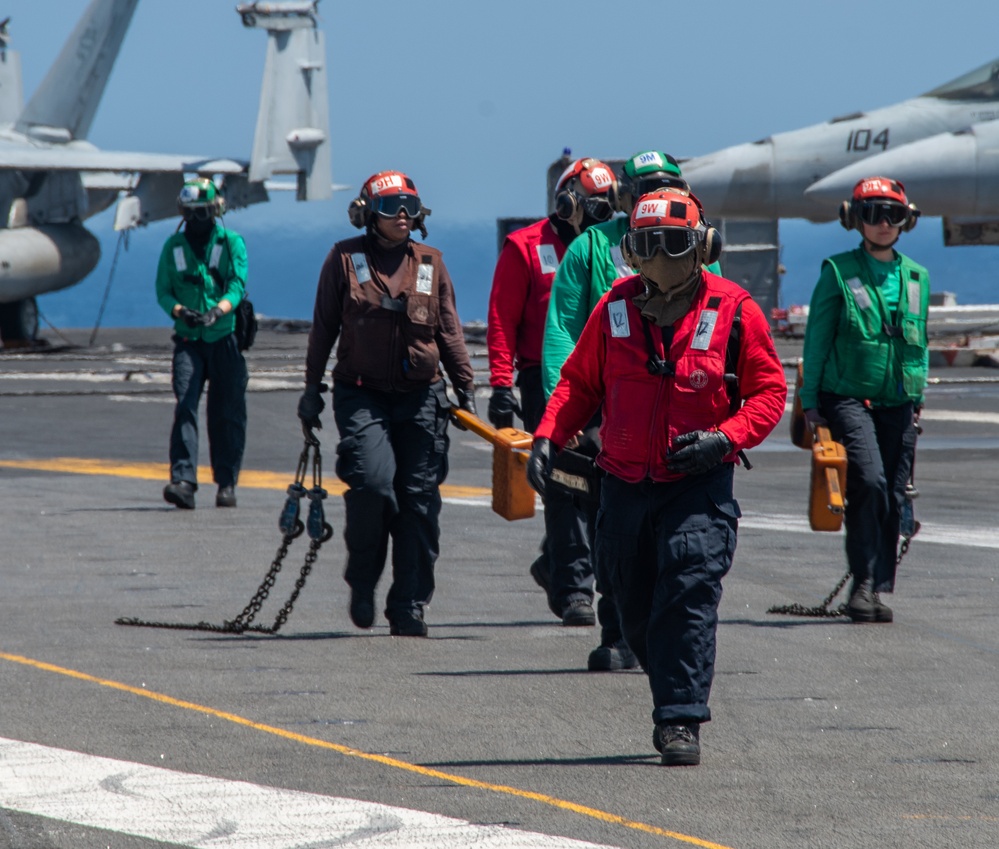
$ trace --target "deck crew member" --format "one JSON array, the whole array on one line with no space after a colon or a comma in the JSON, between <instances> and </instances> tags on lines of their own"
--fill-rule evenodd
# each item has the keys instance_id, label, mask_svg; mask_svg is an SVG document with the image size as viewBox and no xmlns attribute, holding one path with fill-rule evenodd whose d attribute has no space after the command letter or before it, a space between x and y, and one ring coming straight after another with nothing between
<instances>
[{"instance_id":1,"label":"deck crew member","mask_svg":"<svg viewBox=\"0 0 999 849\"><path fill-rule=\"evenodd\" d=\"M374 594L392 542L392 581L383 610L394 636L427 636L424 613L435 588L434 568L439 552L440 485L447 473L449 403L440 364L449 376L460 407L474 413L474 377L457 312L453 285L439 250L410 239L415 228L426 238L425 217L430 214L410 177L398 171L381 171L368 179L348 209L351 223L366 233L333 245L320 273L306 360L305 387L297 412L306 427L321 428L321 382L333 345L337 344L332 396L334 418L339 432L336 472L349 488L345 493L346 582L351 588L349 614L357 628L370 628L374 620Z\"/></svg>"},{"instance_id":2,"label":"deck crew member","mask_svg":"<svg viewBox=\"0 0 999 849\"><path fill-rule=\"evenodd\" d=\"M844 515L846 556L853 581L846 611L853 622L892 622L894 612L879 597L894 590L901 515L915 455L916 429L928 372L927 322L930 287L927 270L893 248L902 233L914 228L920 211L908 200L902 183L885 177L872 177L857 182L850 200L843 202L839 215L845 229L859 229L863 242L853 250L826 259L812 295L804 343L801 400L807 421L812 425L828 423L832 438L844 445L847 455L846 507Z\"/></svg>"},{"instance_id":3,"label":"deck crew member","mask_svg":"<svg viewBox=\"0 0 999 849\"><path fill-rule=\"evenodd\" d=\"M721 236L707 224L694 196L667 189L642 196L635 204L622 245L624 260L640 272L617 282L598 302L565 365L536 434L527 474L533 485L543 490L555 454L603 403L602 446L596 462L605 471L596 534L598 554L617 604L626 641L648 675L653 698L654 742L666 766L700 763L699 727L710 719L708 698L713 678L718 608L722 579L732 564L740 510L733 494L733 473L738 451L758 445L779 421L784 409L786 382L765 317L744 289L701 268L719 258Z\"/></svg>"},{"instance_id":4,"label":"deck crew member","mask_svg":"<svg viewBox=\"0 0 999 849\"><path fill-rule=\"evenodd\" d=\"M599 300L617 279L634 275L634 270L623 260L620 243L628 227L635 200L644 194L664 187L689 191L676 160L667 153L651 150L638 153L626 160L622 168L615 205L623 214L591 228L584 237L570 245L554 279L546 318L541 363L543 387L546 399L552 393L558 381L561 368L577 342L588 318ZM610 589L598 574L596 583L601 596L597 608L601 629L600 644L589 653L587 668L592 671L610 671L634 668L639 662L624 640ZM595 426L588 429L594 454L600 448ZM590 537L595 516L591 516ZM720 273L715 265L711 270Z\"/></svg>"},{"instance_id":5,"label":"deck crew member","mask_svg":"<svg viewBox=\"0 0 999 849\"><path fill-rule=\"evenodd\" d=\"M198 443L198 411L201 395L207 381L207 422L213 479L217 485L216 507L236 507L235 493L245 445L247 420L245 394L248 378L246 363L235 338L235 310L244 296L247 272L247 256L243 237L215 222L225 205L216 185L206 177L185 181L178 198L178 207L183 219L183 229L168 238L161 252L156 279L157 300L163 310L174 319L172 382L176 402L169 451L171 481L163 490L164 499L182 509L194 509L197 483Z\"/></svg>"},{"instance_id":6,"label":"deck crew member","mask_svg":"<svg viewBox=\"0 0 999 849\"><path fill-rule=\"evenodd\" d=\"M487 340L492 391L488 411L489 421L497 428L512 427L514 412L521 414L526 430L533 432L543 413L546 397L542 389L541 372L542 340L552 281L569 244L591 226L608 219L614 212L610 201L616 182L612 169L598 160L587 158L574 161L565 169L556 184L554 213L507 236L496 265L490 296ZM586 503L569 491L553 485L545 495L545 532L540 554L530 567L530 573L546 592L550 609L567 626L594 626L596 618L592 605L594 576L591 558L592 525L595 503ZM519 408L513 390L515 370L521 404Z\"/></svg>"}]
</instances>

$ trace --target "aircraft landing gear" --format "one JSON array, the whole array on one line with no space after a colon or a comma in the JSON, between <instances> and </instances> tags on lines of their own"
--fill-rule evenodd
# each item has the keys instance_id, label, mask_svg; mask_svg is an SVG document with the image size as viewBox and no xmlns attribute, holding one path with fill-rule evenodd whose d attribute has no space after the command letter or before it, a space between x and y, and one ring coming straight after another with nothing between
<instances>
[{"instance_id":1,"label":"aircraft landing gear","mask_svg":"<svg viewBox=\"0 0 999 849\"><path fill-rule=\"evenodd\" d=\"M39 322L37 304L34 296L13 302L0 304L0 334L4 347L31 347L37 343L39 327Z\"/></svg>"}]
</instances>

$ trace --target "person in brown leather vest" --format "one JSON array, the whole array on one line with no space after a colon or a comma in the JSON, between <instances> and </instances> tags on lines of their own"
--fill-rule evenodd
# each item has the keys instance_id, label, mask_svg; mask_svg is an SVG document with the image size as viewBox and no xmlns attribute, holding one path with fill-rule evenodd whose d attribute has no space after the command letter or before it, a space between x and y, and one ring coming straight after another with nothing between
<instances>
[{"instance_id":1,"label":"person in brown leather vest","mask_svg":"<svg viewBox=\"0 0 999 849\"><path fill-rule=\"evenodd\" d=\"M374 592L386 562L391 538L393 579L384 608L393 636L427 636L424 612L434 591L434 566L439 553L440 485L447 473L449 403L441 365L452 383L460 407L475 414L474 377L457 313L453 285L438 250L410 239L414 227L426 238L425 218L431 211L424 207L412 179L398 171L382 171L369 178L348 209L351 222L366 234L334 244L320 272L306 362L305 388L297 412L306 428L321 428L322 379L333 345L337 343L332 392L334 418L340 435L335 472L349 487L345 494L346 581L351 588L350 617L357 628L370 628L374 621Z\"/></svg>"}]
</instances>

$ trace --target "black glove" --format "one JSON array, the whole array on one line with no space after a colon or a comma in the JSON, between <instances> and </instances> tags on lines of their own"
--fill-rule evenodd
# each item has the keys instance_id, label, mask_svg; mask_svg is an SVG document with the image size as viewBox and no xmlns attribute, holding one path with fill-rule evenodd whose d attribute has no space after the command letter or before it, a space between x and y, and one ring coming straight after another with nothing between
<instances>
[{"instance_id":1,"label":"black glove","mask_svg":"<svg viewBox=\"0 0 999 849\"><path fill-rule=\"evenodd\" d=\"M474 416L478 417L475 403L474 386L467 389L463 389L455 387L455 391L458 401L458 407ZM459 430L467 431L467 427L464 427L458 419L452 415L451 420Z\"/></svg>"},{"instance_id":2,"label":"black glove","mask_svg":"<svg viewBox=\"0 0 999 849\"><path fill-rule=\"evenodd\" d=\"M219 306L215 306L202 316L201 323L203 326L207 327L211 326L225 314L223 310Z\"/></svg>"},{"instance_id":3,"label":"black glove","mask_svg":"<svg viewBox=\"0 0 999 849\"><path fill-rule=\"evenodd\" d=\"M554 463L554 453L551 441L546 438L535 438L527 465L526 471L528 482L537 493L544 496L547 483L552 471Z\"/></svg>"},{"instance_id":4,"label":"black glove","mask_svg":"<svg viewBox=\"0 0 999 849\"><path fill-rule=\"evenodd\" d=\"M732 449L732 443L722 431L695 431L680 435L673 442L674 451L669 456L667 466L671 471L689 474L703 474L715 468Z\"/></svg>"},{"instance_id":5,"label":"black glove","mask_svg":"<svg viewBox=\"0 0 999 849\"><path fill-rule=\"evenodd\" d=\"M815 427L828 425L827 421L822 415L820 411L816 408L811 408L803 411L805 421L810 430L814 431Z\"/></svg>"},{"instance_id":6,"label":"black glove","mask_svg":"<svg viewBox=\"0 0 999 849\"><path fill-rule=\"evenodd\" d=\"M520 409L516 402L512 387L495 386L491 395L488 408L488 417L491 424L496 428L508 428L513 427L513 417L514 413L521 415Z\"/></svg>"},{"instance_id":7,"label":"black glove","mask_svg":"<svg viewBox=\"0 0 999 849\"><path fill-rule=\"evenodd\" d=\"M322 425L319 416L325 407L325 403L321 396L323 384L308 384L299 401L297 413L304 426L311 429L321 429Z\"/></svg>"},{"instance_id":8,"label":"black glove","mask_svg":"<svg viewBox=\"0 0 999 849\"><path fill-rule=\"evenodd\" d=\"M193 328L202 324L204 317L202 313L182 306L177 313L176 317L184 321L187 326Z\"/></svg>"}]
</instances>

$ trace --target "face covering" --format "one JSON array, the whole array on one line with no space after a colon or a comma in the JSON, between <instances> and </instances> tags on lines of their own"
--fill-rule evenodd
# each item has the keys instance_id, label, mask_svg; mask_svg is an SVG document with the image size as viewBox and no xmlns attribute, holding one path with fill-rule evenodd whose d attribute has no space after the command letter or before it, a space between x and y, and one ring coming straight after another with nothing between
<instances>
[{"instance_id":1,"label":"face covering","mask_svg":"<svg viewBox=\"0 0 999 849\"><path fill-rule=\"evenodd\" d=\"M644 317L661 327L671 325L688 311L700 282L699 252L695 250L688 255L677 259L668 257L659 251L650 259L641 261L641 274L647 290L633 301Z\"/></svg>"},{"instance_id":2,"label":"face covering","mask_svg":"<svg viewBox=\"0 0 999 849\"><path fill-rule=\"evenodd\" d=\"M665 295L669 295L689 281L697 265L697 250L691 250L688 254L678 258L670 258L661 251L657 251L650 259L641 261L641 273L644 279Z\"/></svg>"},{"instance_id":3,"label":"face covering","mask_svg":"<svg viewBox=\"0 0 999 849\"><path fill-rule=\"evenodd\" d=\"M185 233L202 242L206 241L208 236L214 228L214 218L209 217L205 219L195 217L186 218L185 229Z\"/></svg>"}]
</instances>

